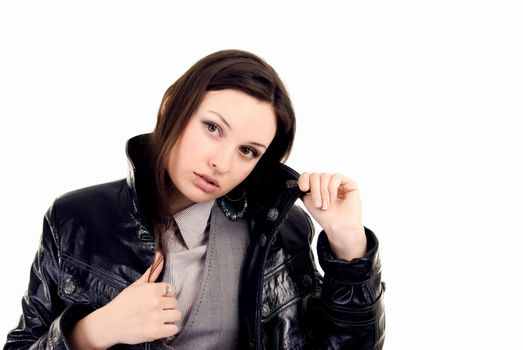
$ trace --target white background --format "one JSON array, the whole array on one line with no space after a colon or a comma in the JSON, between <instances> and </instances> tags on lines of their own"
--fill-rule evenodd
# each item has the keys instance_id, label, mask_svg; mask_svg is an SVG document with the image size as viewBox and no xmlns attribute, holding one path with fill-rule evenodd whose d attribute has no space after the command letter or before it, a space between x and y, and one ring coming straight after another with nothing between
<instances>
[{"instance_id":1,"label":"white background","mask_svg":"<svg viewBox=\"0 0 523 350\"><path fill-rule=\"evenodd\" d=\"M124 145L129 137L152 130L163 91L198 58L222 48L239 48L255 52L275 67L289 89L298 117L297 140L288 164L298 170L341 171L357 180L362 191L365 224L376 232L380 240L386 295L387 328L386 349L508 349L518 344L522 308L520 282L523 186L521 121L523 114L523 10L517 1L394 1L312 2L182 2L92 1L0 2L0 182L1 258L0 343L17 321L31 263L39 242L43 215L56 196L74 189L124 177L127 172Z\"/></svg>"}]
</instances>

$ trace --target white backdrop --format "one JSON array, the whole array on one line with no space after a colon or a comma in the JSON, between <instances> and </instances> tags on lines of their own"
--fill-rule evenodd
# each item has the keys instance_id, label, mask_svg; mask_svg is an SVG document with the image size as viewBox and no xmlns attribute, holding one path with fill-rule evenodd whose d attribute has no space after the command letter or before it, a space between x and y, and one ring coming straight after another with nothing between
<instances>
[{"instance_id":1,"label":"white backdrop","mask_svg":"<svg viewBox=\"0 0 523 350\"><path fill-rule=\"evenodd\" d=\"M297 140L289 165L300 171L341 171L357 180L362 190L365 223L379 235L386 292L387 333L385 349L507 349L517 344L522 306L520 297L521 251L518 238L523 232L521 216L523 189L521 124L516 122L523 117L523 10L517 1L374 1L309 3L293 2L185 2L90 1L0 2L0 143L1 161L0 182L1 258L0 344L19 318L21 298L27 286L30 266L39 242L43 215L55 197L70 190L126 176L124 144L129 137L152 130L161 97L166 88L197 59L218 49L237 48L253 51L274 66L288 86L298 117Z\"/></svg>"}]
</instances>

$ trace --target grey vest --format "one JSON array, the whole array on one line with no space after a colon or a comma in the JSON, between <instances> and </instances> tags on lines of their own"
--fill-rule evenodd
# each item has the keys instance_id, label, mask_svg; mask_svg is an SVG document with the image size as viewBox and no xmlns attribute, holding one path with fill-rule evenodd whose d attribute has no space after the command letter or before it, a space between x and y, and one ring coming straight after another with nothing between
<instances>
[{"instance_id":1,"label":"grey vest","mask_svg":"<svg viewBox=\"0 0 523 350\"><path fill-rule=\"evenodd\" d=\"M210 349L214 350L229 349L236 349L238 340L239 324L239 311L238 307L239 299L240 276L246 251L249 243L249 234L245 220L232 221L226 218L218 206L214 204L211 213L209 238L205 260L205 266L199 291L185 326L174 339L158 341L153 344L154 349L199 350Z\"/></svg>"}]
</instances>

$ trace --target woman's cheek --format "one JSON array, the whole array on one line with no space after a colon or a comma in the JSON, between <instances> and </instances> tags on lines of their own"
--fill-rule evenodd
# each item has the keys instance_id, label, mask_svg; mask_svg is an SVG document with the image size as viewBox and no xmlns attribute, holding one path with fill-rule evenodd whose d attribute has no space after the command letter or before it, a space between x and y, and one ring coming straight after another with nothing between
<instances>
[{"instance_id":1,"label":"woman's cheek","mask_svg":"<svg viewBox=\"0 0 523 350\"><path fill-rule=\"evenodd\" d=\"M251 166L243 172L242 177L240 182L244 180L253 170L254 169L254 165L252 166Z\"/></svg>"}]
</instances>

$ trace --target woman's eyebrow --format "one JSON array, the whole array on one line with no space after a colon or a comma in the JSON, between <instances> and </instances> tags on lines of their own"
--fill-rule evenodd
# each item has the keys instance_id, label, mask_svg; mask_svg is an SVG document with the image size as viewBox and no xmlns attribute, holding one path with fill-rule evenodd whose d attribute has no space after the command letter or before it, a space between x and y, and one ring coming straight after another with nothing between
<instances>
[{"instance_id":1,"label":"woman's eyebrow","mask_svg":"<svg viewBox=\"0 0 523 350\"><path fill-rule=\"evenodd\" d=\"M209 110L208 112L212 113L218 116L227 127L232 131L232 128L225 118L219 113L215 111ZM265 149L267 149L267 146L256 142L250 142L251 145L253 145L261 147Z\"/></svg>"},{"instance_id":2,"label":"woman's eyebrow","mask_svg":"<svg viewBox=\"0 0 523 350\"><path fill-rule=\"evenodd\" d=\"M251 145L253 145L265 148L266 150L267 148L268 147L264 145L256 142L250 142Z\"/></svg>"},{"instance_id":3,"label":"woman's eyebrow","mask_svg":"<svg viewBox=\"0 0 523 350\"><path fill-rule=\"evenodd\" d=\"M215 111L209 110L208 112L212 113L218 116L227 127L232 131L232 129L230 125L224 117L219 113Z\"/></svg>"}]
</instances>

